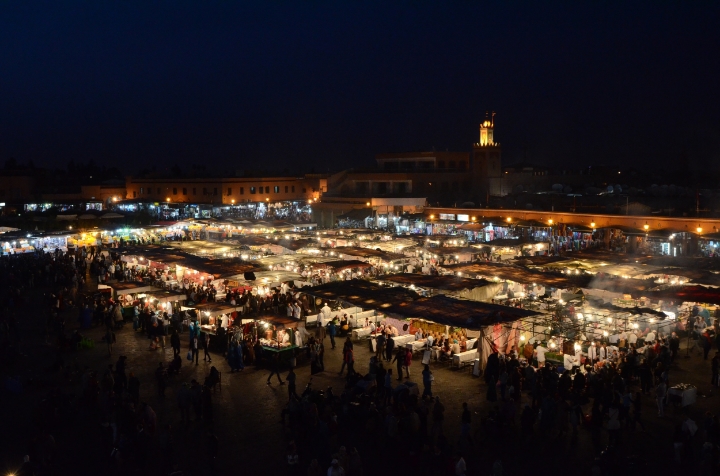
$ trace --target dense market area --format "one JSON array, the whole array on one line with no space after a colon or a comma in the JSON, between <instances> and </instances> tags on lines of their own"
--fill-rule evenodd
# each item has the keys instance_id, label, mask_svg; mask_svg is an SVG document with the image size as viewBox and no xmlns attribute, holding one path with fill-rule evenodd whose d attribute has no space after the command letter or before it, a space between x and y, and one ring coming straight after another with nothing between
<instances>
[{"instance_id":1,"label":"dense market area","mask_svg":"<svg viewBox=\"0 0 720 476\"><path fill-rule=\"evenodd\" d=\"M614 230L576 231L499 219L489 224L450 225L429 219L422 235L363 229L319 229L306 223L189 221L138 229L88 230L57 234L1 235L2 333L5 361L3 392L16 399L31 393L43 395L33 427L32 442L21 449L36 474L64 474L65 457L57 453L59 423L81 418L94 422L104 471L125 474L215 474L232 472L237 453L248 459L242 465L300 474L385 474L406 469L418 474L509 474L522 468L506 446L521 443L545 451L567 442L576 455L565 455L576 469L591 474L627 474L659 467L694 468L696 474L718 474L720 427L716 402L720 359L720 265L701 251L680 258L652 252L642 236L624 238ZM282 445L266 442L259 452L274 461L258 461L229 440L244 428L229 428L224 416L240 412L239 421L252 418L252 403L263 406L259 418L262 425L277 425ZM18 376L29 353L42 357L43 371L31 378ZM664 455L636 454L649 438L646 427L656 429L648 446L663 449ZM187 444L199 452L194 458L177 456ZM392 450L391 456L375 457L379 447ZM42 350L31 350L34 339L42 339ZM29 319L32 312L42 317L40 326Z\"/></svg>"}]
</instances>

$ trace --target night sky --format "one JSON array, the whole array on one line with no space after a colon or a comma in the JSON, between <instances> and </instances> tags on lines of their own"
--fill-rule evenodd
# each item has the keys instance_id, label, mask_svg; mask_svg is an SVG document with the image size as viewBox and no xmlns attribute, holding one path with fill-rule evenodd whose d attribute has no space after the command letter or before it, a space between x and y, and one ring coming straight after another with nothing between
<instances>
[{"instance_id":1,"label":"night sky","mask_svg":"<svg viewBox=\"0 0 720 476\"><path fill-rule=\"evenodd\" d=\"M96 2L3 2L0 8L0 163L10 157L44 166L91 160L121 166L128 174L153 164L159 168L200 163L224 169L329 170L370 165L375 153L430 149L467 151L477 139L477 126L487 111L496 110L496 138L503 146L505 163L525 161L561 167L612 164L675 168L688 164L696 168L716 167L720 160L720 2L546 2L422 1L406 2L328 1L288 2L267 0L256 2Z\"/></svg>"}]
</instances>

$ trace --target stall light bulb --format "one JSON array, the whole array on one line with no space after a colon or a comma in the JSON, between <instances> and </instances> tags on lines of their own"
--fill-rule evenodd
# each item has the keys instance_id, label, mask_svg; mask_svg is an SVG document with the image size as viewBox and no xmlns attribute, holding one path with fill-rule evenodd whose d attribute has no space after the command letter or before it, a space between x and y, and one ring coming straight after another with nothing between
<instances>
[{"instance_id":1,"label":"stall light bulb","mask_svg":"<svg viewBox=\"0 0 720 476\"><path fill-rule=\"evenodd\" d=\"M584 318L583 314L581 313L577 313L576 316L578 320L583 320Z\"/></svg>"},{"instance_id":2,"label":"stall light bulb","mask_svg":"<svg viewBox=\"0 0 720 476\"><path fill-rule=\"evenodd\" d=\"M520 340L523 341L527 340L526 339L524 335L522 335L521 337L520 335Z\"/></svg>"},{"instance_id":3,"label":"stall light bulb","mask_svg":"<svg viewBox=\"0 0 720 476\"><path fill-rule=\"evenodd\" d=\"M610 317L608 317L607 320L608 323L612 323L612 318Z\"/></svg>"},{"instance_id":4,"label":"stall light bulb","mask_svg":"<svg viewBox=\"0 0 720 476\"><path fill-rule=\"evenodd\" d=\"M579 343L575 343L574 348L576 351L581 349L581 347Z\"/></svg>"},{"instance_id":5,"label":"stall light bulb","mask_svg":"<svg viewBox=\"0 0 720 476\"><path fill-rule=\"evenodd\" d=\"M656 322L655 321L655 320L654 318L650 318L649 322L652 323Z\"/></svg>"},{"instance_id":6,"label":"stall light bulb","mask_svg":"<svg viewBox=\"0 0 720 476\"><path fill-rule=\"evenodd\" d=\"M553 342L551 342L550 345L551 348L555 348L556 346L557 345Z\"/></svg>"},{"instance_id":7,"label":"stall light bulb","mask_svg":"<svg viewBox=\"0 0 720 476\"><path fill-rule=\"evenodd\" d=\"M607 331L603 331L603 336L607 337L609 335Z\"/></svg>"}]
</instances>

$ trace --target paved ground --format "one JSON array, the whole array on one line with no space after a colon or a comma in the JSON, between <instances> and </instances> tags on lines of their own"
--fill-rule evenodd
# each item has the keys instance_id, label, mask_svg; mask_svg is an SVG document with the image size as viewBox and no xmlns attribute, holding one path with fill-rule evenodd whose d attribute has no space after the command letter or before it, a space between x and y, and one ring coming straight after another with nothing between
<instances>
[{"instance_id":1,"label":"paved ground","mask_svg":"<svg viewBox=\"0 0 720 476\"><path fill-rule=\"evenodd\" d=\"M152 452L151 461L145 469L139 469L132 460L120 467L112 466L102 444L103 432L96 414L76 402L66 413L53 417L42 413L42 399L55 387L70 395L78 394L79 382L70 372L51 374L47 372L56 352L53 346L47 344L44 334L44 317L40 305L43 290L36 290L18 310L21 321L19 354L5 358L1 369L4 380L8 375L18 376L23 385L21 393L12 393L3 387L0 414L2 419L0 471L13 469L28 451L31 439L38 435L39 421L49 423L57 445L56 474L167 474L170 469L157 449ZM475 414L473 424L474 444L466 449L470 474L489 474L493 461L502 459L506 474L534 473L547 474L562 470L568 464L572 474L589 474L590 464L608 437L603 430L599 444L594 444L591 432L583 428L576 441L568 437L558 439L553 435L539 435L525 443L515 431L499 436L483 429L479 420L492 408L484 399L485 389L480 379L472 377L469 369L456 371L437 365L432 367L435 375L434 392L446 405L445 432L451 445L457 448L461 403L466 400ZM287 399L286 387L265 384L268 371L251 367L240 373L231 374L221 355L213 354L213 362L223 373L222 391L214 393L215 433L221 442L216 474L283 474L287 472L285 460L286 430L280 423L280 413ZM182 429L175 397L180 385L194 378L201 382L210 369L210 364L191 365L185 359L181 374L170 381L164 400L156 395L153 373L159 361L169 362L173 351L149 351L148 339L127 326L118 333L113 358L108 360L99 328L83 331L97 343L94 349L65 354L66 367L89 367L101 372L120 355L128 356L127 372L135 372L141 382L141 401L147 402L158 414L159 428L171 423L172 458L188 475L212 474L206 458L207 425L202 420ZM665 419L657 419L653 402L648 398L645 403L644 417L648 432L623 434L623 451L627 454L638 454L648 461L655 474L681 474L673 465L672 438L675 425L681 422L682 411L671 409ZM345 425L334 443L359 448L367 474L385 474L403 472L426 474L422 454L407 453L383 443L382 439L368 433L362 425ZM703 395L688 412L700 425L704 411L720 412L717 394L710 397L709 374L710 363L697 356L679 359L671 374L672 382L694 383ZM333 387L339 391L344 383L337 373L341 364L340 349L326 352L326 371L312 378L314 388ZM367 343L356 343L356 370L364 371L370 356ZM298 394L309 380L309 365L302 360L298 367ZM418 361L414 361L410 371L417 377L421 369ZM67 320L69 328L77 327L72 311ZM158 447L161 436L155 436L150 443L154 449ZM188 346L186 333L182 340L184 358ZM302 449L311 442L301 442Z\"/></svg>"}]
</instances>

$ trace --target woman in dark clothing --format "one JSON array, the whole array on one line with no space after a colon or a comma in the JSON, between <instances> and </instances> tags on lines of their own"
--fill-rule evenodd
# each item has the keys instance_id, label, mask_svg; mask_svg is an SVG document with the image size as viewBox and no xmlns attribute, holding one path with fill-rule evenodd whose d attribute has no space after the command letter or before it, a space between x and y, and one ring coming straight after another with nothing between
<instances>
[{"instance_id":1,"label":"woman in dark clothing","mask_svg":"<svg viewBox=\"0 0 720 476\"><path fill-rule=\"evenodd\" d=\"M173 349L173 357L174 357L180 354L180 338L178 332L176 328L173 328L173 329L170 341L171 341L171 346Z\"/></svg>"}]
</instances>

